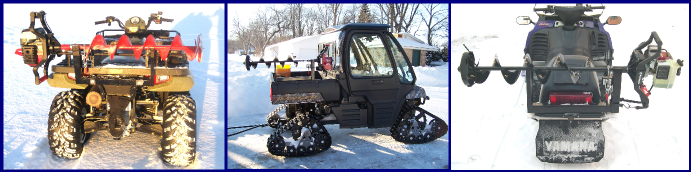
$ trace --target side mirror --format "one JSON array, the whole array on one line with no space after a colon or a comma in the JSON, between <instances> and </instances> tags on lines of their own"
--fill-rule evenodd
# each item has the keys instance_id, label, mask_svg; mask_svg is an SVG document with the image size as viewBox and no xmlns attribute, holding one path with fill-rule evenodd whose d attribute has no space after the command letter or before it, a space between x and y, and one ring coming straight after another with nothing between
<instances>
[{"instance_id":1,"label":"side mirror","mask_svg":"<svg viewBox=\"0 0 691 172\"><path fill-rule=\"evenodd\" d=\"M516 19L516 23L520 25L523 25L534 24L532 20L531 20L529 16L518 16Z\"/></svg>"},{"instance_id":2,"label":"side mirror","mask_svg":"<svg viewBox=\"0 0 691 172\"><path fill-rule=\"evenodd\" d=\"M604 24L615 25L617 25L621 23L622 19L620 16L610 16L610 18L609 16Z\"/></svg>"}]
</instances>

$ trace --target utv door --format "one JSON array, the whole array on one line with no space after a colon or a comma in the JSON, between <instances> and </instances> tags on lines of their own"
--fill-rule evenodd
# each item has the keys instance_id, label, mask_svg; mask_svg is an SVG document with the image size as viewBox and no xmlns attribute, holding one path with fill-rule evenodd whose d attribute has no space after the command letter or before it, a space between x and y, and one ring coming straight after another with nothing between
<instances>
[{"instance_id":1,"label":"utv door","mask_svg":"<svg viewBox=\"0 0 691 172\"><path fill-rule=\"evenodd\" d=\"M344 51L343 66L348 68L346 72L348 79L348 90L352 96L361 96L369 101L368 108L368 112L367 121L361 121L361 125L365 125L376 128L381 127L390 127L396 117L398 107L399 93L401 85L395 65L395 61L391 57L391 49L388 35L382 32L370 31L352 31L345 36L347 40L344 44L346 52Z\"/></svg>"}]
</instances>

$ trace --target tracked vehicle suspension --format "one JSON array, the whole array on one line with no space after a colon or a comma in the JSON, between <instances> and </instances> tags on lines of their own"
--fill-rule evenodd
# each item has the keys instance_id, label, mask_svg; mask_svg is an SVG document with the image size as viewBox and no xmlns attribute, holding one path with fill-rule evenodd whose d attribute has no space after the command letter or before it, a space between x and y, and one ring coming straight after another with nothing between
<instances>
[{"instance_id":1,"label":"tracked vehicle suspension","mask_svg":"<svg viewBox=\"0 0 691 172\"><path fill-rule=\"evenodd\" d=\"M295 117L279 127L268 139L267 146L271 154L279 156L306 156L320 153L329 149L331 145L331 137L324 127L314 115L307 113L302 113L298 112ZM290 132L291 137L285 138L281 135L287 132Z\"/></svg>"},{"instance_id":2,"label":"tracked vehicle suspension","mask_svg":"<svg viewBox=\"0 0 691 172\"><path fill-rule=\"evenodd\" d=\"M431 142L445 135L448 130L448 125L441 119L427 111L416 106L405 103L396 121L390 130L391 132L391 136L397 141L405 143L416 144ZM427 116L428 116L434 119L428 120Z\"/></svg>"}]
</instances>

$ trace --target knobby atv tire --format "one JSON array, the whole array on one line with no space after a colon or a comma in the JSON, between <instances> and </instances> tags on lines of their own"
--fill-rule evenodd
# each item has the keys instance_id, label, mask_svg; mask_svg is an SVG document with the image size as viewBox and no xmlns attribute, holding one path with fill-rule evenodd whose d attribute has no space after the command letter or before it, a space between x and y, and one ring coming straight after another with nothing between
<instances>
[{"instance_id":1,"label":"knobby atv tire","mask_svg":"<svg viewBox=\"0 0 691 172\"><path fill-rule=\"evenodd\" d=\"M84 132L81 114L81 107L84 99L83 98L79 91L75 90L61 92L53 99L50 109L48 123L48 139L50 148L53 154L61 158L74 159L78 158L82 155L84 143L85 143L87 136Z\"/></svg>"},{"instance_id":2,"label":"knobby atv tire","mask_svg":"<svg viewBox=\"0 0 691 172\"><path fill-rule=\"evenodd\" d=\"M194 100L188 95L177 94L175 95L170 95L167 99L163 111L163 115L161 147L162 148L161 157L164 162L177 166L187 166L194 162L196 155L196 138L197 134L196 123L196 105Z\"/></svg>"}]
</instances>

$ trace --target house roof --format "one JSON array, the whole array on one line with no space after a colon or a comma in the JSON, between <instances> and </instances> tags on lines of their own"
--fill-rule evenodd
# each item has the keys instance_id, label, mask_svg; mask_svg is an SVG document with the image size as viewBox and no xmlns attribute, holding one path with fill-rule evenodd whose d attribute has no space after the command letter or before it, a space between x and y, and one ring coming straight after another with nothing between
<instances>
[{"instance_id":1,"label":"house roof","mask_svg":"<svg viewBox=\"0 0 691 172\"><path fill-rule=\"evenodd\" d=\"M427 51L439 51L439 48L432 46L420 43L416 41L410 39L404 38L397 38L398 41L402 48L407 49L426 50Z\"/></svg>"},{"instance_id":2,"label":"house roof","mask_svg":"<svg viewBox=\"0 0 691 172\"><path fill-rule=\"evenodd\" d=\"M402 35L403 38L405 38L413 40L423 44L424 44L426 43L422 40L409 33L405 32L401 32L393 35L396 35L394 36L398 35Z\"/></svg>"},{"instance_id":3,"label":"house roof","mask_svg":"<svg viewBox=\"0 0 691 172\"><path fill-rule=\"evenodd\" d=\"M314 38L318 38L322 35L317 34L316 35L306 36L295 38L289 40L274 44L268 46L265 48L269 48L277 46L284 44L288 45L289 44L293 44L297 43Z\"/></svg>"}]
</instances>

